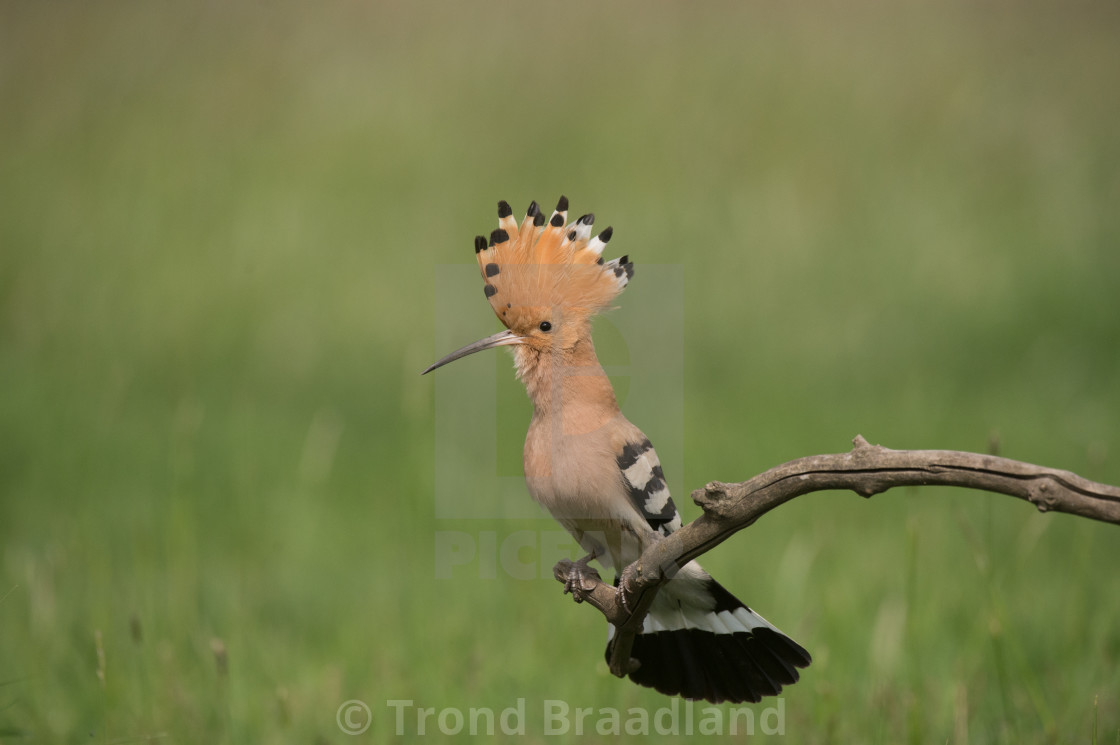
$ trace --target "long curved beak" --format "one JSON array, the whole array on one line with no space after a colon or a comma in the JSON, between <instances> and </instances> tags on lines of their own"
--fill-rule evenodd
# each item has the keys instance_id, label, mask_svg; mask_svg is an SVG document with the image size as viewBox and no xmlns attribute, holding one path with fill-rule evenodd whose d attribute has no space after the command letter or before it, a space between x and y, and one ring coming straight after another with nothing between
<instances>
[{"instance_id":1,"label":"long curved beak","mask_svg":"<svg viewBox=\"0 0 1120 745\"><path fill-rule=\"evenodd\" d=\"M506 330L467 345L449 354L431 365L420 374L423 375L458 359L483 350L504 346L523 344L523 339L510 330Z\"/></svg>"}]
</instances>

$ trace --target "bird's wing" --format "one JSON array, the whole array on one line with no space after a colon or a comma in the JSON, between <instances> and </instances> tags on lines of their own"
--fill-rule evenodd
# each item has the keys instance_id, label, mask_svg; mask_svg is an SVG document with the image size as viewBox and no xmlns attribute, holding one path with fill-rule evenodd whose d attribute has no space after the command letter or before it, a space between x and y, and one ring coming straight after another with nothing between
<instances>
[{"instance_id":1,"label":"bird's wing","mask_svg":"<svg viewBox=\"0 0 1120 745\"><path fill-rule=\"evenodd\" d=\"M670 495L658 457L650 441L643 436L625 444L616 458L628 496L632 504L644 518L651 528L663 535L668 535L682 526L681 517Z\"/></svg>"}]
</instances>

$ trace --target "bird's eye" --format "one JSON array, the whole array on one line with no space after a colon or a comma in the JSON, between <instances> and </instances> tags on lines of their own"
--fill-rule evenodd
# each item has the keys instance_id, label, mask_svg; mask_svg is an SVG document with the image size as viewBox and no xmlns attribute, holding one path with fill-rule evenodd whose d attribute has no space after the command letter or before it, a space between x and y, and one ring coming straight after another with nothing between
<instances>
[{"instance_id":1,"label":"bird's eye","mask_svg":"<svg viewBox=\"0 0 1120 745\"><path fill-rule=\"evenodd\" d=\"M548 332L552 329L552 324L548 321L542 321L539 325L539 329L543 332Z\"/></svg>"}]
</instances>

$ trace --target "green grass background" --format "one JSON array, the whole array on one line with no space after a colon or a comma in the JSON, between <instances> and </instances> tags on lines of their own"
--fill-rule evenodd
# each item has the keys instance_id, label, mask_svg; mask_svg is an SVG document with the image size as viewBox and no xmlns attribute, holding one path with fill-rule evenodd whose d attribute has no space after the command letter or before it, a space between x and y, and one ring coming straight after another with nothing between
<instances>
[{"instance_id":1,"label":"green grass background","mask_svg":"<svg viewBox=\"0 0 1120 745\"><path fill-rule=\"evenodd\" d=\"M892 447L986 449L1120 484L1120 13L1114 3L858 3L264 3L12 2L0 5L0 742L396 742L388 699L413 699L419 707L505 707L527 699L527 742L595 739L544 736L538 710L546 698L586 707L657 709L668 699L609 676L601 656L604 624L592 610L574 606L550 578L487 577L479 560L437 577L436 535L555 531L544 516L451 520L435 514L435 388L474 365L494 365L499 413L499 468L515 471L528 408L503 353L421 378L441 329L457 323L456 344L497 330L475 283L456 318L437 317L438 268L471 260L472 236L493 229L495 202L572 198L574 214L595 210L639 268L620 304L639 314L660 301L641 266L670 264L683 282L683 371L677 417L623 407L660 447L687 519L699 514L686 493L712 479L740 480L795 456L846 450L855 433ZM785 506L706 557L708 569L812 651L816 662L785 695L785 737L794 742L1120 742L1120 541L1116 527L1037 511L1008 497L922 488L862 500L845 493L812 494ZM339 732L335 710L348 698L369 702L374 724L357 738ZM465 505L485 502L488 466L465 461L456 475ZM604 360L626 362L626 341L601 325Z\"/></svg>"}]
</instances>

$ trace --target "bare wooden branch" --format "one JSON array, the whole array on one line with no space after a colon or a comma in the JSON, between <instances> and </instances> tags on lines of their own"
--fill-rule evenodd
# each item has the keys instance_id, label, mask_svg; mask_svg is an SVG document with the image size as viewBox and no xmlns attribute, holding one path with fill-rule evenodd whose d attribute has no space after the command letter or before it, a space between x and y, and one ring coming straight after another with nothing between
<instances>
[{"instance_id":1,"label":"bare wooden branch","mask_svg":"<svg viewBox=\"0 0 1120 745\"><path fill-rule=\"evenodd\" d=\"M705 511L701 517L648 547L638 560L624 569L626 597L596 576L589 577L575 598L595 606L617 628L610 668L613 674L623 678L638 664L629 657L633 641L658 590L681 566L705 553L774 508L800 495L823 490L851 490L866 498L898 486L938 485L963 487L1005 494L1029 501L1042 512L1057 511L1120 525L1120 488L1093 482L1072 473L985 454L939 450L898 451L871 444L858 435L848 453L811 456L790 461L741 483L712 482L692 493L692 498ZM567 581L573 563L564 559L554 567L554 576L562 583Z\"/></svg>"}]
</instances>

